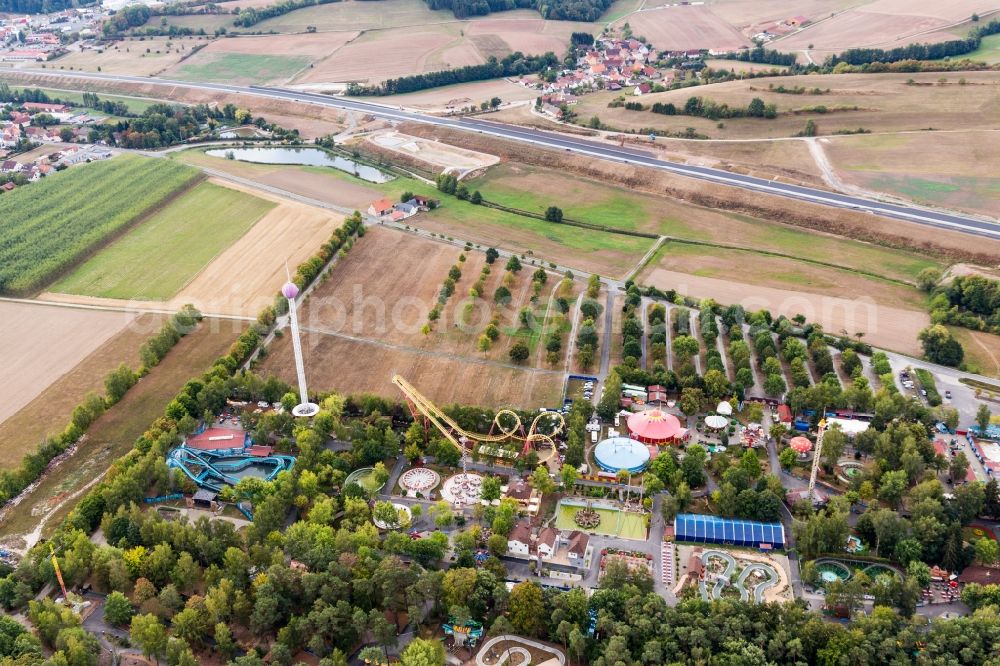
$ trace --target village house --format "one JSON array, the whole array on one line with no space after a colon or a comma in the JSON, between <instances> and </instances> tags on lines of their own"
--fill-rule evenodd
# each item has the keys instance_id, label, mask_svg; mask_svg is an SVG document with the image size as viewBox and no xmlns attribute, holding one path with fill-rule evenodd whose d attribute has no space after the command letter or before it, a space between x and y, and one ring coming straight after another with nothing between
<instances>
[{"instance_id":1,"label":"village house","mask_svg":"<svg viewBox=\"0 0 1000 666\"><path fill-rule=\"evenodd\" d=\"M1 60L8 62L42 62L47 60L49 55L48 51L33 49L17 49L2 54Z\"/></svg>"},{"instance_id":2,"label":"village house","mask_svg":"<svg viewBox=\"0 0 1000 666\"><path fill-rule=\"evenodd\" d=\"M538 556L544 560L550 560L555 554L558 548L559 532L555 527L544 527L539 532L535 544L535 550Z\"/></svg>"},{"instance_id":3,"label":"village house","mask_svg":"<svg viewBox=\"0 0 1000 666\"><path fill-rule=\"evenodd\" d=\"M638 96L649 94L652 90L652 86L648 83L641 83L635 87L633 91L633 95Z\"/></svg>"},{"instance_id":4,"label":"village house","mask_svg":"<svg viewBox=\"0 0 1000 666\"><path fill-rule=\"evenodd\" d=\"M383 198L372 202L367 211L369 215L377 217L382 217L390 215L393 210L393 202L387 198Z\"/></svg>"},{"instance_id":5,"label":"village house","mask_svg":"<svg viewBox=\"0 0 1000 666\"><path fill-rule=\"evenodd\" d=\"M52 114L59 113L64 113L69 110L69 107L63 104L32 102L27 102L22 105L24 109L30 113L37 113L39 112Z\"/></svg>"},{"instance_id":6,"label":"village house","mask_svg":"<svg viewBox=\"0 0 1000 666\"><path fill-rule=\"evenodd\" d=\"M530 555L531 546L532 542L530 525L525 521L518 521L508 536L508 552L512 554L526 556Z\"/></svg>"},{"instance_id":7,"label":"village house","mask_svg":"<svg viewBox=\"0 0 1000 666\"><path fill-rule=\"evenodd\" d=\"M589 547L589 537L586 533L579 531L571 531L568 537L568 549L567 558L572 565L579 567L583 567L586 558L586 554Z\"/></svg>"}]
</instances>

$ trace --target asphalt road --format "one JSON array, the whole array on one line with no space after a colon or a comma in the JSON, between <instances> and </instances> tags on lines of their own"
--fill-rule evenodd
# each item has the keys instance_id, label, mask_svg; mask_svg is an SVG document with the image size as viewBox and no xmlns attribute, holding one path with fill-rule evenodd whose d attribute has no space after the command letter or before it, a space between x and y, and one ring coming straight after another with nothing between
<instances>
[{"instance_id":1,"label":"asphalt road","mask_svg":"<svg viewBox=\"0 0 1000 666\"><path fill-rule=\"evenodd\" d=\"M201 83L153 78L77 72L67 72L31 69L18 71L46 77L64 77L144 84L176 86L297 101L362 112L390 120L415 122L492 135L502 138L599 158L658 169L706 181L833 207L856 210L942 229L949 229L983 237L1000 238L1000 223L947 212L896 204L733 173L721 169L677 163L657 158L642 150L616 146L540 130L518 127L479 119L438 117L404 110L400 108L353 99L278 88L237 86L217 83Z\"/></svg>"}]
</instances>

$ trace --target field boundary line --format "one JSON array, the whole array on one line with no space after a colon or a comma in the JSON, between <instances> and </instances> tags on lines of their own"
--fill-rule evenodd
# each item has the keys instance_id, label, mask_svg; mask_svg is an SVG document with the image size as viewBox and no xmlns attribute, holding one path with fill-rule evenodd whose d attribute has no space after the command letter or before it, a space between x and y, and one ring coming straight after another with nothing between
<instances>
[{"instance_id":1,"label":"field boundary line","mask_svg":"<svg viewBox=\"0 0 1000 666\"><path fill-rule=\"evenodd\" d=\"M121 306L79 303L64 301L52 301L34 298L23 298L0 296L0 302L18 303L31 305L57 307L74 309L141 314L157 314L170 315L175 314L180 310L171 308L129 307L125 300ZM201 314L206 318L245 321L257 321L256 317L241 315L214 313L205 312Z\"/></svg>"}]
</instances>

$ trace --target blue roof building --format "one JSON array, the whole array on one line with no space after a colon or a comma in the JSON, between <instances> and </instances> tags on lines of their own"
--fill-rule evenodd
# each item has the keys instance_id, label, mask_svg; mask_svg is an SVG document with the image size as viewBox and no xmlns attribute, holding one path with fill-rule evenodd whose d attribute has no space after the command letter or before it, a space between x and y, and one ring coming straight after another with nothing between
<instances>
[{"instance_id":1,"label":"blue roof building","mask_svg":"<svg viewBox=\"0 0 1000 666\"><path fill-rule=\"evenodd\" d=\"M785 544L784 526L779 523L765 523L745 520L721 518L715 516L692 514L678 514L674 522L675 540L680 541L711 544L733 545L756 548L764 547L773 548L784 548Z\"/></svg>"}]
</instances>

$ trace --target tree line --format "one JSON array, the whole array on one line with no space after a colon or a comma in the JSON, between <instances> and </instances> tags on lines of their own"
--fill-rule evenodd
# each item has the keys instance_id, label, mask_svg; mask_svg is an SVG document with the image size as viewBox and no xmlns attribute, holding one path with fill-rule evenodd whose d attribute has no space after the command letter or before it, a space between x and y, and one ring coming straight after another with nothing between
<instances>
[{"instance_id":1,"label":"tree line","mask_svg":"<svg viewBox=\"0 0 1000 666\"><path fill-rule=\"evenodd\" d=\"M61 11L78 6L85 7L97 4L96 0L80 0L76 2L73 0L0 0L0 12L15 14L44 14Z\"/></svg>"},{"instance_id":2,"label":"tree line","mask_svg":"<svg viewBox=\"0 0 1000 666\"><path fill-rule=\"evenodd\" d=\"M650 111L657 114L672 116L677 115L685 115L715 120L746 117L772 119L777 116L777 109L775 104L766 104L760 97L754 97L745 108L731 107L725 103L719 104L713 100L692 95L681 108L672 103L655 102L651 106L647 107L640 102L625 102L624 109L632 111ZM609 106L616 104L612 102Z\"/></svg>"},{"instance_id":3,"label":"tree line","mask_svg":"<svg viewBox=\"0 0 1000 666\"><path fill-rule=\"evenodd\" d=\"M1000 20L995 19L984 25L976 28L965 39L951 40L939 43L922 43L912 44L887 50L870 48L854 48L829 57L826 61L827 66L835 66L841 63L852 65L863 65L871 63L890 63L909 60L936 60L971 53L979 48L984 36L1000 33Z\"/></svg>"},{"instance_id":4,"label":"tree line","mask_svg":"<svg viewBox=\"0 0 1000 666\"><path fill-rule=\"evenodd\" d=\"M536 9L545 19L587 22L596 21L612 3L612 0L443 0L425 0L430 9L444 9L451 10L457 19L473 16L481 16L496 12L517 9Z\"/></svg>"},{"instance_id":5,"label":"tree line","mask_svg":"<svg viewBox=\"0 0 1000 666\"><path fill-rule=\"evenodd\" d=\"M520 52L515 52L499 60L491 55L486 63L433 72L390 79L376 86L366 86L356 83L348 84L348 95L374 95L381 96L408 93L426 89L454 84L535 73L557 65L559 60L551 51L539 56L526 56Z\"/></svg>"},{"instance_id":6,"label":"tree line","mask_svg":"<svg viewBox=\"0 0 1000 666\"><path fill-rule=\"evenodd\" d=\"M251 27L262 21L289 13L296 10L318 5L340 2L340 0L285 0L278 3L258 8L241 8L233 24L238 27Z\"/></svg>"}]
</instances>

